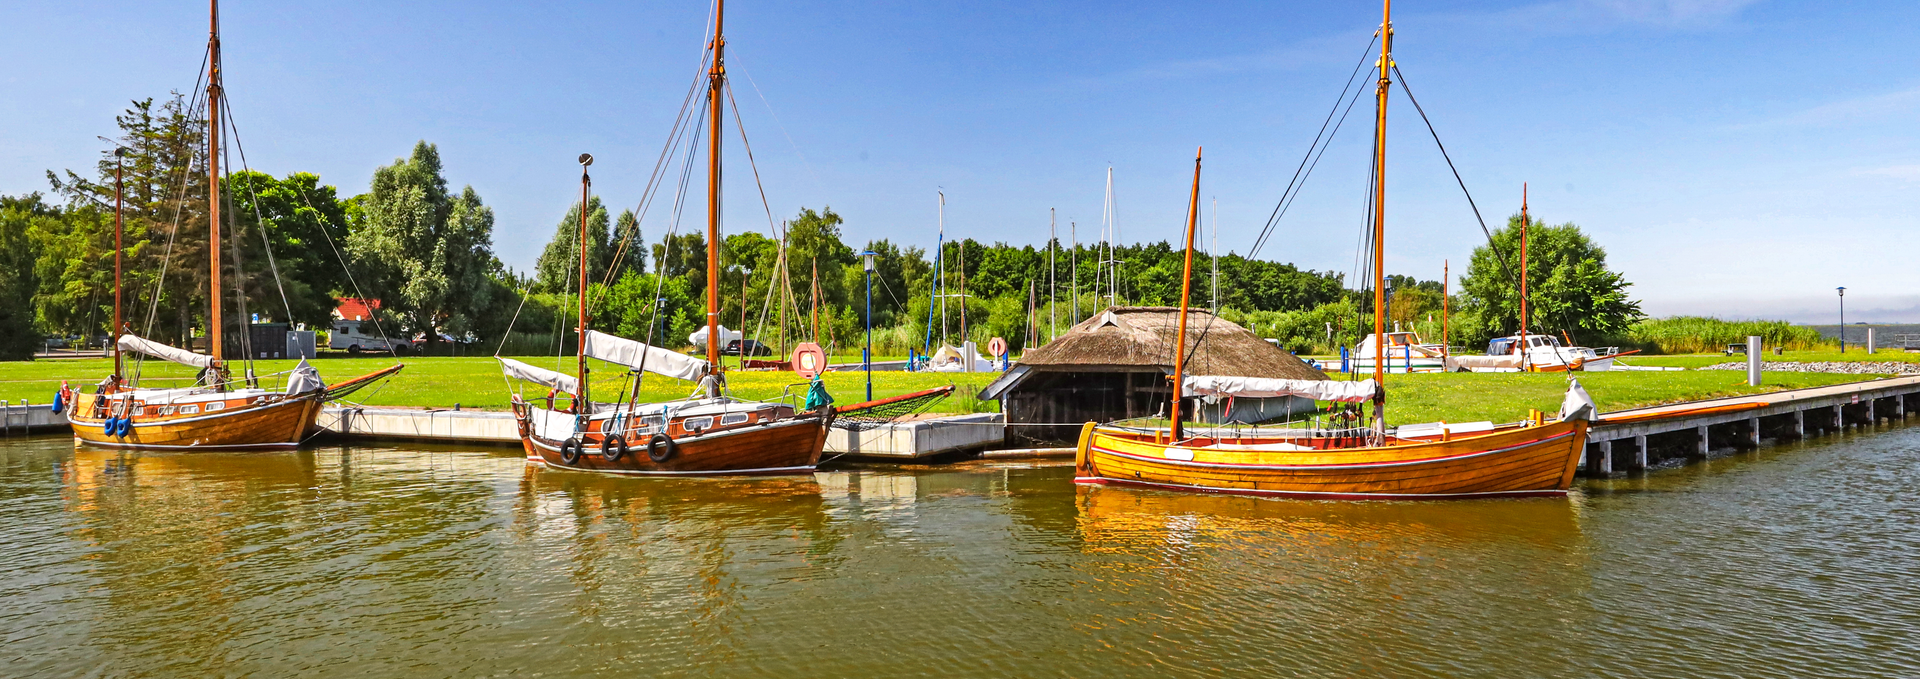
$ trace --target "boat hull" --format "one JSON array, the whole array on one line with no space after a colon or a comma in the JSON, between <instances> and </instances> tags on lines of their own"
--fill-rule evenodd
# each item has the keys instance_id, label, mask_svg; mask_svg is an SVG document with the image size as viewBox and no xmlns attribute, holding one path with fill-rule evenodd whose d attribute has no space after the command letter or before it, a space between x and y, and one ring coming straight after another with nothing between
<instances>
[{"instance_id":1,"label":"boat hull","mask_svg":"<svg viewBox=\"0 0 1920 679\"><path fill-rule=\"evenodd\" d=\"M321 408L320 398L296 397L257 403L229 402L226 408L216 412L164 417L145 417L144 413L135 415L125 436L108 434L105 418L93 417L95 400L102 396L80 393L69 413L69 421L77 441L86 445L122 449L185 450L281 449L296 448L313 427Z\"/></svg>"},{"instance_id":2,"label":"boat hull","mask_svg":"<svg viewBox=\"0 0 1920 679\"><path fill-rule=\"evenodd\" d=\"M1585 444L1587 422L1575 421L1506 429L1485 435L1442 441L1406 441L1384 446L1301 450L1258 450L1162 445L1140 435L1091 427L1082 431L1076 483L1121 485L1186 491L1329 499L1428 499L1562 495L1567 492Z\"/></svg>"},{"instance_id":3,"label":"boat hull","mask_svg":"<svg viewBox=\"0 0 1920 679\"><path fill-rule=\"evenodd\" d=\"M711 476L811 474L822 452L832 415L830 411L676 439L674 454L664 462L655 462L649 457L645 440L632 443L628 452L611 461L600 452L603 439L598 430L605 420L590 420L583 453L568 463L560 451L564 441L538 436L522 419L521 436L528 459L555 469L638 476Z\"/></svg>"}]
</instances>

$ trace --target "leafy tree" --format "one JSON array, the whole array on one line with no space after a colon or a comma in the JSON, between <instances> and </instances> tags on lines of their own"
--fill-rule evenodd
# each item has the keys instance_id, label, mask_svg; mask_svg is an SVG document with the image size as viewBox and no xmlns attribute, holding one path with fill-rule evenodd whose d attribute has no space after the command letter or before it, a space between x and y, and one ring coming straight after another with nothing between
<instances>
[{"instance_id":1,"label":"leafy tree","mask_svg":"<svg viewBox=\"0 0 1920 679\"><path fill-rule=\"evenodd\" d=\"M38 289L37 262L41 255L40 236L60 219L58 209L43 202L39 193L18 197L0 196L0 360L30 360L40 339L34 316L34 298Z\"/></svg>"},{"instance_id":2,"label":"leafy tree","mask_svg":"<svg viewBox=\"0 0 1920 679\"><path fill-rule=\"evenodd\" d=\"M1638 303L1627 296L1628 283L1622 275L1607 268L1605 251L1572 223L1549 227L1536 219L1528 227L1528 256L1527 271L1532 332L1566 333L1576 341L1602 342L1624 337L1633 323L1644 316ZM1467 273L1461 279L1462 312L1455 336L1475 344L1519 330L1519 285L1504 270L1489 247L1483 246L1474 250ZM1507 226L1493 233L1493 242L1512 258L1508 264L1518 268L1520 216L1514 215Z\"/></svg>"},{"instance_id":3,"label":"leafy tree","mask_svg":"<svg viewBox=\"0 0 1920 679\"><path fill-rule=\"evenodd\" d=\"M575 202L557 226L554 235L536 262L536 291L547 293L574 293L580 280L576 278L579 262L580 206ZM589 212L586 225L587 243L587 260L590 272L588 284L606 281L606 269L611 263L613 251L608 212L597 195L589 200Z\"/></svg>"},{"instance_id":4,"label":"leafy tree","mask_svg":"<svg viewBox=\"0 0 1920 679\"><path fill-rule=\"evenodd\" d=\"M416 144L410 157L397 159L394 164L376 169L369 192L359 206L361 221L348 237L348 247L360 267L369 272L370 286L390 309L401 314L409 331L423 333L431 345L442 331L458 336L475 328L477 314L488 309L493 288L487 283L502 270L490 247L494 216L470 185L457 195L450 194L436 146L421 141Z\"/></svg>"},{"instance_id":5,"label":"leafy tree","mask_svg":"<svg viewBox=\"0 0 1920 679\"><path fill-rule=\"evenodd\" d=\"M342 248L348 236L346 210L337 197L337 190L310 173L292 173L281 181L261 172L240 172L230 176L227 186L234 208L234 223L237 232L229 235L239 248L247 267L248 310L260 315L320 327L330 323L336 297L352 292ZM271 260L263 242L271 242ZM277 268L278 283L273 277Z\"/></svg>"}]
</instances>

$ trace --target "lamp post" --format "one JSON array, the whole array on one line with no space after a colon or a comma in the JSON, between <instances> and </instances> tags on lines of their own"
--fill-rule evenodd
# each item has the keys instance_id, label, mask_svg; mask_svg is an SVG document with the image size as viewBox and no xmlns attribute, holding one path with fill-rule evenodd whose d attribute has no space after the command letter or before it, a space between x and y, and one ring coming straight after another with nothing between
<instances>
[{"instance_id":1,"label":"lamp post","mask_svg":"<svg viewBox=\"0 0 1920 679\"><path fill-rule=\"evenodd\" d=\"M1845 287L1841 286L1836 288L1839 297L1840 325L1838 333L1840 345L1840 353L1845 354L1845 333L1844 304L1844 297Z\"/></svg>"},{"instance_id":2,"label":"lamp post","mask_svg":"<svg viewBox=\"0 0 1920 679\"><path fill-rule=\"evenodd\" d=\"M866 346L863 352L863 360L866 372L866 400L873 401L872 366L871 344L872 332L872 306L871 283L875 267L876 251L866 250L860 253L863 261L865 275L866 301Z\"/></svg>"}]
</instances>

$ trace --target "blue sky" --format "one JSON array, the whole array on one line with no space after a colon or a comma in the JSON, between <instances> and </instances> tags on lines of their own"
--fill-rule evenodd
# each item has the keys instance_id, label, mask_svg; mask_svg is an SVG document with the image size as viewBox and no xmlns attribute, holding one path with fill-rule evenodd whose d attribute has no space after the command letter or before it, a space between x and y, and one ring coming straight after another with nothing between
<instances>
[{"instance_id":1,"label":"blue sky","mask_svg":"<svg viewBox=\"0 0 1920 679\"><path fill-rule=\"evenodd\" d=\"M1570 0L1542 2L1398 2L1396 57L1490 222L1517 211L1522 181L1530 183L1534 215L1579 224L1601 242L1650 312L1831 321L1835 285L1849 286L1849 320L1920 320L1920 270L1910 259L1920 193L1920 76L1905 67L1920 11L1916 2L1794 3L1735 0ZM1202 197L1219 201L1220 249L1246 252L1380 18L1372 3L854 2L784 3L733 0L727 22L735 90L775 217L829 204L845 217L850 237L932 245L937 189L947 192L949 235L1041 244L1051 207L1089 239L1098 231L1106 168L1114 168L1123 239L1173 240L1181 226L1194 147L1207 147ZM264 3L233 0L222 5L229 93L253 167L278 174L311 170L350 195L420 138L439 144L452 182L473 185L497 212L496 249L508 264L527 269L577 191L577 153L594 153L595 192L616 205L634 205L700 58L707 3ZM204 3L26 2L0 6L5 97L0 99L0 194L45 190L44 170L87 167L126 101L192 86L207 30ZM1445 258L1462 264L1483 236L1417 116L1397 89L1389 112L1388 270L1435 279ZM1350 270L1363 209L1368 127L1362 102L1262 256L1317 269ZM728 230L768 228L735 134L729 130ZM661 232L660 211L645 226L649 238Z\"/></svg>"}]
</instances>

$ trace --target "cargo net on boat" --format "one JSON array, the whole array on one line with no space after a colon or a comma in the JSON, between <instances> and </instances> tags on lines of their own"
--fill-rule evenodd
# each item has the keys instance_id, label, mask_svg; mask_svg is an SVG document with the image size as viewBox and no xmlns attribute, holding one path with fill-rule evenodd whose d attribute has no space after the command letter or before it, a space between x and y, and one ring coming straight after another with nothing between
<instances>
[{"instance_id":1,"label":"cargo net on boat","mask_svg":"<svg viewBox=\"0 0 1920 679\"><path fill-rule=\"evenodd\" d=\"M864 432L924 412L936 403L952 394L956 387L950 385L932 389L854 404L836 410L833 427L856 432Z\"/></svg>"}]
</instances>

